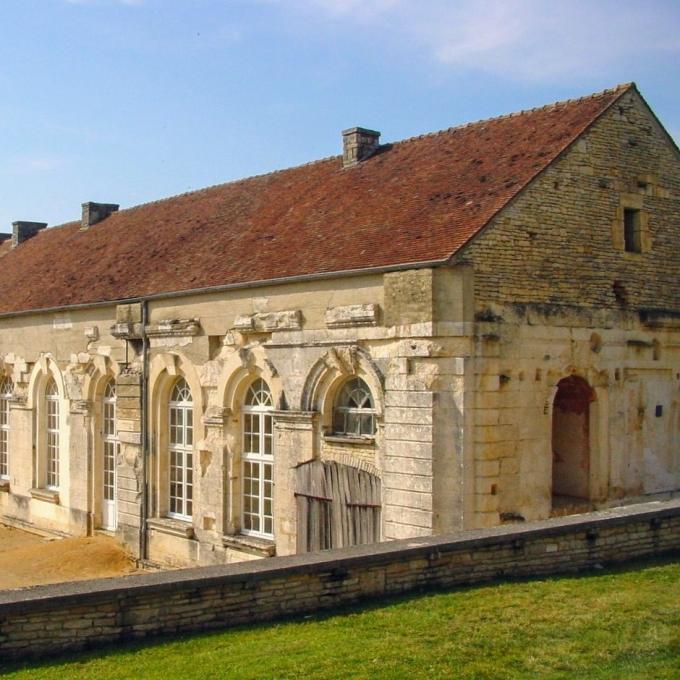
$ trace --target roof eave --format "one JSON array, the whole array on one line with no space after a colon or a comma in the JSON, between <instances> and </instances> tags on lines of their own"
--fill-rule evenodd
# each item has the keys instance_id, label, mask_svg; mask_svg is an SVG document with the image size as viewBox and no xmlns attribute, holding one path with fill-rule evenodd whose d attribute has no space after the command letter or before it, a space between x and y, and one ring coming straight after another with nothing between
<instances>
[{"instance_id":1,"label":"roof eave","mask_svg":"<svg viewBox=\"0 0 680 680\"><path fill-rule=\"evenodd\" d=\"M170 291L116 299L22 310L0 313L0 319L13 318L27 316L85 309L99 308L145 301L149 301L208 294L263 287L337 278L346 278L364 275L380 274L411 269L420 269L445 266L451 266L450 257L426 261L419 261L374 267L343 270L310 274L306 274L247 282L243 282L175 291Z\"/></svg>"}]
</instances>

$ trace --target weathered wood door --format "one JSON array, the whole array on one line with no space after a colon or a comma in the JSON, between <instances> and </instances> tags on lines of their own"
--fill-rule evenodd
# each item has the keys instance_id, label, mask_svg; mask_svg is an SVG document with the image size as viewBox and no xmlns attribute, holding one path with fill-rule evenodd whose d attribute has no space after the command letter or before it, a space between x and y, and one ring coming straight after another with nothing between
<instances>
[{"instance_id":1,"label":"weathered wood door","mask_svg":"<svg viewBox=\"0 0 680 680\"><path fill-rule=\"evenodd\" d=\"M332 461L313 461L298 467L296 471L297 533L297 552L302 553L376 542L380 540L381 485L378 477L368 472Z\"/></svg>"}]
</instances>

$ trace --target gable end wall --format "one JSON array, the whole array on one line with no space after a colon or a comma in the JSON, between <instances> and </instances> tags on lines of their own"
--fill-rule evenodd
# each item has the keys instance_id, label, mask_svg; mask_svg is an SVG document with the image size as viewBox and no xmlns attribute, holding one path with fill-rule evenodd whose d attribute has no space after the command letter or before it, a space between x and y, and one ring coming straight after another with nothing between
<instances>
[{"instance_id":1,"label":"gable end wall","mask_svg":"<svg viewBox=\"0 0 680 680\"><path fill-rule=\"evenodd\" d=\"M520 303L547 303L614 309L621 306L614 293L614 281L625 288L628 309L653 308L680 311L680 158L638 94L632 90L610 108L596 124L526 190L511 206L500 213L457 259L474 264L477 309L489 304ZM643 236L643 253L625 253L623 249L622 206L641 208L647 222L648 235Z\"/></svg>"}]
</instances>

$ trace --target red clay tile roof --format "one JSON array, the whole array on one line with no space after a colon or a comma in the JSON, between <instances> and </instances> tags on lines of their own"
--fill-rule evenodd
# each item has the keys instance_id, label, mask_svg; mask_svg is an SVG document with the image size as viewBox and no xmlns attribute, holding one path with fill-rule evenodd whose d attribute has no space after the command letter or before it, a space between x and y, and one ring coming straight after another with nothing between
<instances>
[{"instance_id":1,"label":"red clay tile roof","mask_svg":"<svg viewBox=\"0 0 680 680\"><path fill-rule=\"evenodd\" d=\"M503 207L633 85L628 85L583 98L451 129L382 146L377 154L355 167L343 170L340 157L213 187L120 211L84 232L78 222L47 229L7 253L9 241L0 245L0 314L114 300L232 284L242 284L299 276L448 260Z\"/></svg>"}]
</instances>

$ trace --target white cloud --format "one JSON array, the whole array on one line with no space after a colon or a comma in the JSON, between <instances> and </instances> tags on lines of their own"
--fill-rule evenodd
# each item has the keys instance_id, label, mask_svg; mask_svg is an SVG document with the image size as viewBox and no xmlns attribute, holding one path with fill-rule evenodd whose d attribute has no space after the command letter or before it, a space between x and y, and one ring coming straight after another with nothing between
<instances>
[{"instance_id":1,"label":"white cloud","mask_svg":"<svg viewBox=\"0 0 680 680\"><path fill-rule=\"evenodd\" d=\"M358 30L367 29L376 36L397 38L403 49L425 50L433 60L443 65L491 72L523 79L543 80L568 75L591 74L620 63L632 64L652 52L680 53L680 33L676 30L680 19L680 7L657 0L643 4L625 0L592 2L588 0L553 1L537 0L418 0L288 0L280 4L350 23Z\"/></svg>"}]
</instances>

